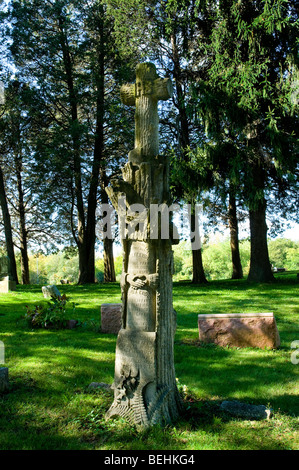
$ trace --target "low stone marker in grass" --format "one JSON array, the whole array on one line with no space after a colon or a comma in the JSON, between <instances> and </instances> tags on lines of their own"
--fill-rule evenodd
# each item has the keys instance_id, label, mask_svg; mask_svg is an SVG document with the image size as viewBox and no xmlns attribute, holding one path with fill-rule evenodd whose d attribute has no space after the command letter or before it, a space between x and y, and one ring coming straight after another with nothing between
<instances>
[{"instance_id":1,"label":"low stone marker in grass","mask_svg":"<svg viewBox=\"0 0 299 470\"><path fill-rule=\"evenodd\" d=\"M43 296L46 298L56 298L61 297L61 294L58 289L55 285L50 285L46 286L43 286L42 289Z\"/></svg>"},{"instance_id":2,"label":"low stone marker in grass","mask_svg":"<svg viewBox=\"0 0 299 470\"><path fill-rule=\"evenodd\" d=\"M5 256L1 257L0 258L0 293L7 293L11 291L15 291L16 289L16 282L11 279L10 270L10 265L9 258Z\"/></svg>"},{"instance_id":3,"label":"low stone marker in grass","mask_svg":"<svg viewBox=\"0 0 299 470\"><path fill-rule=\"evenodd\" d=\"M97 390L99 389L106 390L113 393L113 390L109 384L101 382L92 382L88 387L89 390Z\"/></svg>"},{"instance_id":4,"label":"low stone marker in grass","mask_svg":"<svg viewBox=\"0 0 299 470\"><path fill-rule=\"evenodd\" d=\"M252 347L276 349L280 344L280 338L275 319L273 313L231 313L229 314L216 314L198 315L199 340L204 343L214 343L223 347L227 346L234 347Z\"/></svg>"},{"instance_id":5,"label":"low stone marker in grass","mask_svg":"<svg viewBox=\"0 0 299 470\"><path fill-rule=\"evenodd\" d=\"M233 400L234 401L223 401L220 407L221 410L235 417L244 419L249 420L256 420L269 419L272 415L272 410L264 405L252 405Z\"/></svg>"},{"instance_id":6,"label":"low stone marker in grass","mask_svg":"<svg viewBox=\"0 0 299 470\"><path fill-rule=\"evenodd\" d=\"M107 304L101 304L101 332L111 334L117 334L121 328L122 307L121 303L111 303Z\"/></svg>"},{"instance_id":7,"label":"low stone marker in grass","mask_svg":"<svg viewBox=\"0 0 299 470\"><path fill-rule=\"evenodd\" d=\"M9 276L3 277L5 278L0 279L0 293L7 293L11 291L15 291L16 289L16 282L11 280L10 280Z\"/></svg>"}]
</instances>

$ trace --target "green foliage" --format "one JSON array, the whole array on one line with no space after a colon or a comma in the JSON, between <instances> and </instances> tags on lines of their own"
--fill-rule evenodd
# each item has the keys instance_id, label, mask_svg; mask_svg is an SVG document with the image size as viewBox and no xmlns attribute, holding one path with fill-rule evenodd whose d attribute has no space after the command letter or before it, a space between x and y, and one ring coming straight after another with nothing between
<instances>
[{"instance_id":1,"label":"green foliage","mask_svg":"<svg viewBox=\"0 0 299 470\"><path fill-rule=\"evenodd\" d=\"M79 269L78 268L78 255L71 256L71 252L65 252L64 250L55 254L51 254L47 256L42 254L33 255L29 256L30 276L32 284L60 284L60 279L67 279L71 283L77 282Z\"/></svg>"},{"instance_id":2,"label":"green foliage","mask_svg":"<svg viewBox=\"0 0 299 470\"><path fill-rule=\"evenodd\" d=\"M40 305L35 305L33 308L26 305L26 312L25 317L24 317L29 327L40 327L44 326L44 306Z\"/></svg>"},{"instance_id":3,"label":"green foliage","mask_svg":"<svg viewBox=\"0 0 299 470\"><path fill-rule=\"evenodd\" d=\"M40 253L29 256L30 276L32 284L46 285L47 284L60 284L62 280L67 280L72 284L77 282L79 269L78 266L78 257L77 250L67 250L63 250L53 254L45 255ZM104 278L104 262L103 257L96 257L95 264L95 277L98 282L103 282ZM116 276L119 281L122 269L122 257L121 255L114 258ZM21 269L19 256L17 256L17 262L19 273Z\"/></svg>"},{"instance_id":4,"label":"green foliage","mask_svg":"<svg viewBox=\"0 0 299 470\"><path fill-rule=\"evenodd\" d=\"M215 241L203 244L203 261L206 277L210 280L230 279L232 274L231 248L229 239L222 240ZM284 268L288 271L299 269L299 242L286 239L279 239L268 240L270 261L273 267ZM192 277L192 256L190 243L183 241L178 245L174 246L174 281L185 280L190 280ZM243 270L245 277L248 273L250 264L250 242L248 239L240 240L240 253Z\"/></svg>"},{"instance_id":5,"label":"green foliage","mask_svg":"<svg viewBox=\"0 0 299 470\"><path fill-rule=\"evenodd\" d=\"M174 245L173 249L174 253L174 273L173 280L177 281L185 279L190 279L192 275L192 256L190 247L190 243L185 241L181 241L178 245Z\"/></svg>"},{"instance_id":6,"label":"green foliage","mask_svg":"<svg viewBox=\"0 0 299 470\"><path fill-rule=\"evenodd\" d=\"M34 170L32 180L39 189L45 207L50 207L59 222L59 228L51 233L57 235L57 245L67 244L71 237L79 249L80 265L79 282L94 282L94 270L87 260L94 249L97 201L107 198L104 188L108 183L107 173L119 172L119 164L130 148L130 141L133 137L132 112L126 111L119 101L119 86L132 77L132 63L136 63L137 57L132 55L130 64L121 59L114 40L114 22L108 14L106 4L101 1L93 1L88 4L80 0L62 0L57 2L34 0L10 2L6 16L8 27L4 33L9 43L10 60L14 65L20 82L24 82L31 90L31 106L28 114L39 130L32 133L32 146L28 154ZM4 32L4 26L1 22L0 26Z\"/></svg>"},{"instance_id":7,"label":"green foliage","mask_svg":"<svg viewBox=\"0 0 299 470\"><path fill-rule=\"evenodd\" d=\"M207 279L212 280L228 279L231 278L232 270L231 252L229 240L227 240L204 244L202 248L202 253L204 269ZM192 279L192 254L190 246L190 243L182 242L180 244L174 247L174 265L175 269L174 278L175 281ZM248 274L248 269L250 254L250 248L249 241L245 240L240 242L241 261L244 269L244 273Z\"/></svg>"},{"instance_id":8,"label":"green foliage","mask_svg":"<svg viewBox=\"0 0 299 470\"><path fill-rule=\"evenodd\" d=\"M283 239L279 238L268 242L270 260L273 266L277 268L284 268L287 270L295 270L299 269L299 243L291 240Z\"/></svg>"},{"instance_id":9,"label":"green foliage","mask_svg":"<svg viewBox=\"0 0 299 470\"><path fill-rule=\"evenodd\" d=\"M298 101L294 97L298 88L298 15L293 1L277 0L264 0L260 2L230 0L213 4L214 18L210 35L199 39L199 46L206 57L199 73L204 78L192 83L193 95L199 120L205 125L207 140L204 144L208 158L206 163L202 160L206 173L212 167L214 188L223 195L227 191L228 181L233 185L238 199L251 209L255 209L264 198L266 189L270 189L275 196L277 206L283 202L288 209L288 217L296 212L292 207L292 199L288 198L283 191L289 183L292 186L298 160ZM260 178L255 177L260 170Z\"/></svg>"},{"instance_id":10,"label":"green foliage","mask_svg":"<svg viewBox=\"0 0 299 470\"><path fill-rule=\"evenodd\" d=\"M104 282L104 259L102 258L97 258L95 262L96 274L96 278L98 282ZM122 270L122 264L123 260L121 255L114 258L114 264L116 279L119 282L120 278Z\"/></svg>"},{"instance_id":11,"label":"green foliage","mask_svg":"<svg viewBox=\"0 0 299 470\"><path fill-rule=\"evenodd\" d=\"M40 254L38 257L34 256L30 256L30 275L32 283L47 284L60 284L60 279L67 279L72 283L76 283L78 275L78 256L66 258L64 252L58 252L58 253L46 256ZM216 238L214 242L204 243L203 248L203 262L205 271L207 278L211 280L224 279L230 279L232 272L230 243L228 239L220 241ZM299 243L291 240L283 239L275 239L268 242L269 246L270 261L273 266L278 267L284 267L288 270L299 269ZM181 241L178 245L174 245L174 281L185 280L190 280L192 277L192 255L190 243L186 241ZM244 275L247 275L249 271L250 255L250 241L246 239L240 241L240 252ZM104 279L104 262L103 258L96 258L95 265L96 279L100 284ZM120 255L114 258L116 277L118 282L120 279L122 268L122 256Z\"/></svg>"},{"instance_id":12,"label":"green foliage","mask_svg":"<svg viewBox=\"0 0 299 470\"><path fill-rule=\"evenodd\" d=\"M66 328L68 321L68 299L65 294L56 298L52 298L46 305L40 304L36 305L33 307L26 305L26 310L25 319L29 327L34 328L50 328L57 329ZM72 303L72 313L75 314L75 303Z\"/></svg>"}]
</instances>

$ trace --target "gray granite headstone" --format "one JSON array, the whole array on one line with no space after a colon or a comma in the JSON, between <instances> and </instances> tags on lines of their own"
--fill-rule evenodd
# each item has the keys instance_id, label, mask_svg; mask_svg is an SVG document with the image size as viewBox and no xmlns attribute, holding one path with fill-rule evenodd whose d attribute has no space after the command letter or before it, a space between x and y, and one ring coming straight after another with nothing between
<instances>
[{"instance_id":1,"label":"gray granite headstone","mask_svg":"<svg viewBox=\"0 0 299 470\"><path fill-rule=\"evenodd\" d=\"M43 286L42 288L42 292L45 298L56 298L61 297L61 295L58 289L55 285L49 285L47 286Z\"/></svg>"}]
</instances>

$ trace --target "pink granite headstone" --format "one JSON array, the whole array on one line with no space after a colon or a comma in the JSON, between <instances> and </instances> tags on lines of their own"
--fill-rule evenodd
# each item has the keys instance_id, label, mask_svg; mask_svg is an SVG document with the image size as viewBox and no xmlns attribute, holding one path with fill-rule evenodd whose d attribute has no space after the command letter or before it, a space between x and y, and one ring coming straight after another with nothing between
<instances>
[{"instance_id":1,"label":"pink granite headstone","mask_svg":"<svg viewBox=\"0 0 299 470\"><path fill-rule=\"evenodd\" d=\"M277 349L280 344L280 338L275 319L273 313L233 313L231 314L218 314L198 315L199 340L204 343L214 343L223 347L227 346L232 347L251 347Z\"/></svg>"}]
</instances>

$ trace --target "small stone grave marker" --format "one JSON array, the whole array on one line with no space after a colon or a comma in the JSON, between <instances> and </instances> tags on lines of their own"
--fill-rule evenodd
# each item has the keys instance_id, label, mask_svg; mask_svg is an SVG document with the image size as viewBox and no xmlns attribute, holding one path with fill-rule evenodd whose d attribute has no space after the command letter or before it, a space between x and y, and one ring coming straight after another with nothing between
<instances>
[{"instance_id":1,"label":"small stone grave marker","mask_svg":"<svg viewBox=\"0 0 299 470\"><path fill-rule=\"evenodd\" d=\"M117 334L121 328L122 314L122 303L114 303L110 304L101 304L101 332L111 334Z\"/></svg>"},{"instance_id":2,"label":"small stone grave marker","mask_svg":"<svg viewBox=\"0 0 299 470\"><path fill-rule=\"evenodd\" d=\"M256 420L269 419L272 415L272 410L268 408L264 405L252 405L233 400L234 401L223 401L220 406L221 410L231 415L236 417L241 418L248 420Z\"/></svg>"},{"instance_id":3,"label":"small stone grave marker","mask_svg":"<svg viewBox=\"0 0 299 470\"><path fill-rule=\"evenodd\" d=\"M56 298L61 297L61 294L58 289L55 285L50 285L46 286L43 286L42 289L43 296L46 298Z\"/></svg>"},{"instance_id":4,"label":"small stone grave marker","mask_svg":"<svg viewBox=\"0 0 299 470\"><path fill-rule=\"evenodd\" d=\"M275 319L273 313L232 313L230 314L216 314L198 315L199 340L204 343L214 343L223 347L227 346L234 347L251 347L277 349L280 344L280 338Z\"/></svg>"},{"instance_id":5,"label":"small stone grave marker","mask_svg":"<svg viewBox=\"0 0 299 470\"><path fill-rule=\"evenodd\" d=\"M7 293L10 291L15 291L16 289L16 282L12 280L11 279L9 272L10 272L10 265L9 258L4 256L0 258L0 293Z\"/></svg>"}]
</instances>

